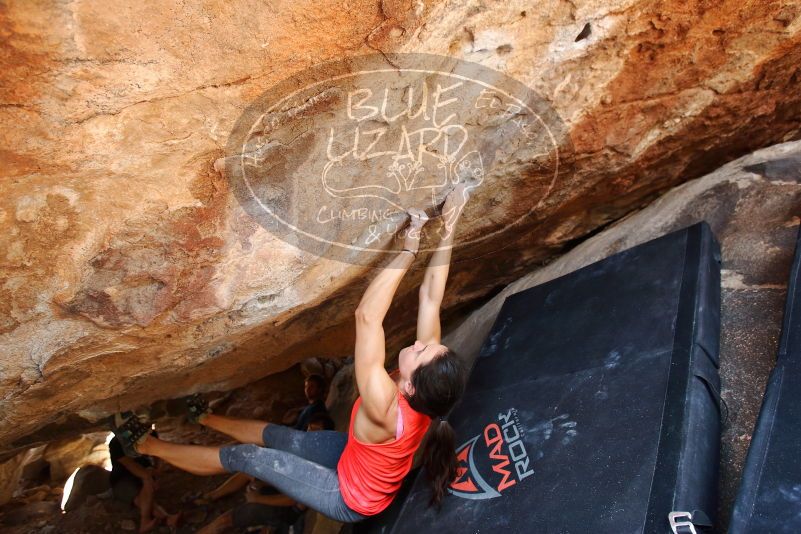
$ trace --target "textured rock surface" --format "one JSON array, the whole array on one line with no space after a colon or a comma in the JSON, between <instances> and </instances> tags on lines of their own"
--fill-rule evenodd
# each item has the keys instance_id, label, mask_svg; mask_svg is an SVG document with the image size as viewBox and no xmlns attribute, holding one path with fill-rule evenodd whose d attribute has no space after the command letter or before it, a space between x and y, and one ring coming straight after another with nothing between
<instances>
[{"instance_id":1,"label":"textured rock surface","mask_svg":"<svg viewBox=\"0 0 801 534\"><path fill-rule=\"evenodd\" d=\"M660 192L759 147L799 137L801 11L796 1L726 2L704 0L492 2L464 1L335 0L261 3L216 0L176 4L157 2L13 2L0 4L0 146L3 178L0 187L0 451L6 452L92 426L113 411L195 391L237 387L313 355L344 356L352 349L351 312L368 277L369 269L316 258L273 238L245 216L213 165L239 112L273 84L319 61L367 53L409 51L449 54L496 68L530 86L551 103L567 124L575 153L542 208L523 224L509 229L503 214L490 213L496 197L530 199L526 180L511 180L508 189L477 191L466 212L460 237L495 231L505 250L454 266L446 308L452 314L653 198ZM386 330L393 345L410 335L415 319L404 311L416 296L412 286L419 273L408 277ZM462 257L475 258L487 250L477 249Z\"/></svg>"},{"instance_id":2,"label":"textured rock surface","mask_svg":"<svg viewBox=\"0 0 801 534\"><path fill-rule=\"evenodd\" d=\"M50 443L43 452L43 459L49 466L50 481L57 484L62 483L78 468L87 465L105 466L110 460L106 443L108 432L99 432L83 435L76 439Z\"/></svg>"},{"instance_id":3,"label":"textured rock surface","mask_svg":"<svg viewBox=\"0 0 801 534\"><path fill-rule=\"evenodd\" d=\"M24 451L16 455L12 458L0 464L0 506L6 503L13 497L14 493L17 489L19 480L26 465L31 462L40 457L45 446L41 446Z\"/></svg>"},{"instance_id":4,"label":"textured rock surface","mask_svg":"<svg viewBox=\"0 0 801 534\"><path fill-rule=\"evenodd\" d=\"M355 382L354 365L350 363L341 368L337 373L331 382L327 399L326 404L330 414L335 423L337 431L347 431L353 406L357 396L357 392Z\"/></svg>"},{"instance_id":5,"label":"textured rock surface","mask_svg":"<svg viewBox=\"0 0 801 534\"><path fill-rule=\"evenodd\" d=\"M721 503L720 532L725 532L730 510L738 487L743 464L769 373L775 362L788 279L801 215L801 142L790 142L758 151L724 166L713 173L673 189L651 205L582 243L552 263L512 283L447 335L443 342L472 361L476 357L506 296L564 275L613 254L702 220L707 220L721 244L722 260L722 305L721 358L722 395L729 407L722 438Z\"/></svg>"}]
</instances>

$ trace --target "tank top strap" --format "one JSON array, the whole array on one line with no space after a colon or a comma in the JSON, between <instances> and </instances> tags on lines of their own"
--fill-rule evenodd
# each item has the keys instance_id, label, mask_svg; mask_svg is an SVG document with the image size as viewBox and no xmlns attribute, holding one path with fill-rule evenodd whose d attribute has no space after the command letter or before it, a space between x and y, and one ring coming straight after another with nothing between
<instances>
[{"instance_id":1,"label":"tank top strap","mask_svg":"<svg viewBox=\"0 0 801 534\"><path fill-rule=\"evenodd\" d=\"M428 428L428 424L432 421L430 417L412 408L405 396L399 391L398 405L399 407L399 416L403 417L403 425L404 429L414 433L422 427Z\"/></svg>"},{"instance_id":2,"label":"tank top strap","mask_svg":"<svg viewBox=\"0 0 801 534\"><path fill-rule=\"evenodd\" d=\"M404 421L403 410L400 404L400 399L403 398L402 393L399 397L399 401L397 418L396 427L396 432L395 436L396 440L400 438L403 434L404 426Z\"/></svg>"}]
</instances>

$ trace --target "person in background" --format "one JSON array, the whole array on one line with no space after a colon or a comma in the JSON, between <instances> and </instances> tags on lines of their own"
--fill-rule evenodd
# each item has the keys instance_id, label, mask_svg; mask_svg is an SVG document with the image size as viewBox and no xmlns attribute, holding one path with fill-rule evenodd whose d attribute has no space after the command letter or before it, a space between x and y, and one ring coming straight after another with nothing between
<instances>
[{"instance_id":1,"label":"person in background","mask_svg":"<svg viewBox=\"0 0 801 534\"><path fill-rule=\"evenodd\" d=\"M254 527L268 527L281 534L287 533L292 526L294 532L303 532L302 521L306 508L287 496L275 492L268 486L259 481L245 475L246 489L245 496L246 502L225 512L200 530L197 534L221 534L232 528L243 529Z\"/></svg>"},{"instance_id":2,"label":"person in background","mask_svg":"<svg viewBox=\"0 0 801 534\"><path fill-rule=\"evenodd\" d=\"M155 501L155 492L157 485L155 476L159 471L157 467L157 460L148 456L141 456L133 458L126 455L118 438L114 437L109 443L109 451L112 468L109 480L114 498L124 503L136 506L140 512L139 533L150 532L161 520L165 520L170 527L174 528L177 524L180 514L169 514L159 505ZM152 430L151 435L158 438L158 433Z\"/></svg>"},{"instance_id":3,"label":"person in background","mask_svg":"<svg viewBox=\"0 0 801 534\"><path fill-rule=\"evenodd\" d=\"M310 419L316 414L327 414L327 410L324 399L325 399L326 383L324 377L318 374L312 374L304 380L304 393L308 402L300 411L295 419L285 422L294 428L300 430L306 430L309 424Z\"/></svg>"}]
</instances>

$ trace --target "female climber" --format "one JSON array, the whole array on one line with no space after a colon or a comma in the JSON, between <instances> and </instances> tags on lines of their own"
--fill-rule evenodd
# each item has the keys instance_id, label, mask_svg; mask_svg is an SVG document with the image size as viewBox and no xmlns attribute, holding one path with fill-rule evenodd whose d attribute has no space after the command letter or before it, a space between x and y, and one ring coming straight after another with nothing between
<instances>
[{"instance_id":1,"label":"female climber","mask_svg":"<svg viewBox=\"0 0 801 534\"><path fill-rule=\"evenodd\" d=\"M219 416L203 411L196 420L202 424L232 437L243 444L219 447L184 445L166 442L148 435L149 426L132 415L115 429L132 452L158 457L179 468L198 475L212 475L226 472L243 472L268 483L292 499L340 522L356 522L381 512L392 502L412 464L415 452L427 436L422 459L432 490L431 504L439 504L456 472L454 433L445 418L464 391L465 369L460 359L441 342L440 309L448 274L456 221L452 219L426 269L420 289L416 341L398 352L398 369L390 376L385 369L385 342L383 321L402 278L417 256L421 230L428 220L424 212L412 208L403 250L369 284L356 310L355 375L359 396L353 406L348 432L321 431L308 433L275 424ZM443 219L467 199L467 190L461 185L448 194L442 209Z\"/></svg>"}]
</instances>

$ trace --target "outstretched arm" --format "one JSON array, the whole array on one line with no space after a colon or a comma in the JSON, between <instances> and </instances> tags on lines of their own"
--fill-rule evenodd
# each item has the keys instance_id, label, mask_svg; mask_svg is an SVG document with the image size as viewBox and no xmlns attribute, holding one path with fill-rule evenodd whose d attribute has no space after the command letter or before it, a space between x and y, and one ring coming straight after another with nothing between
<instances>
[{"instance_id":1,"label":"outstretched arm","mask_svg":"<svg viewBox=\"0 0 801 534\"><path fill-rule=\"evenodd\" d=\"M289 497L283 494L261 495L258 490L248 488L245 495L247 503L257 503L271 506L286 507L295 505L296 501Z\"/></svg>"},{"instance_id":2,"label":"outstretched arm","mask_svg":"<svg viewBox=\"0 0 801 534\"><path fill-rule=\"evenodd\" d=\"M231 494L234 493L247 485L250 481L250 476L245 473L238 472L227 479L218 487L203 496L210 500L214 501Z\"/></svg>"},{"instance_id":3,"label":"outstretched arm","mask_svg":"<svg viewBox=\"0 0 801 534\"><path fill-rule=\"evenodd\" d=\"M152 471L138 463L128 456L120 458L119 460L122 465L127 468L129 472L146 483L152 483L153 481Z\"/></svg>"},{"instance_id":4,"label":"outstretched arm","mask_svg":"<svg viewBox=\"0 0 801 534\"><path fill-rule=\"evenodd\" d=\"M426 221L425 214L419 210L410 210L411 220L403 248L412 252L401 252L372 280L364 294L355 312L356 328L355 361L355 370L357 386L362 399L362 405L368 418L373 422L379 425L383 424L395 398L396 386L385 370L385 341L383 322L400 282L413 261L419 247L420 230Z\"/></svg>"},{"instance_id":5,"label":"outstretched arm","mask_svg":"<svg viewBox=\"0 0 801 534\"><path fill-rule=\"evenodd\" d=\"M426 344L440 343L441 339L440 310L448 276L455 231L461 211L453 221L451 228L447 229L445 234L431 258L419 290L419 307L417 325L417 339ZM467 190L464 185L460 185L448 194L442 210L443 218L449 213L456 208L459 199L467 200Z\"/></svg>"}]
</instances>

